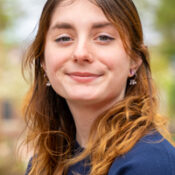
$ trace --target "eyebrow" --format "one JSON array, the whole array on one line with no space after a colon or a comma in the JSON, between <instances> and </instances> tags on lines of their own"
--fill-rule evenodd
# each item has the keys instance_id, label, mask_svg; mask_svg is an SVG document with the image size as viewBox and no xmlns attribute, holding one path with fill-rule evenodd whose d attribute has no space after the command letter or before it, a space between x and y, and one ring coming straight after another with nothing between
<instances>
[{"instance_id":1,"label":"eyebrow","mask_svg":"<svg viewBox=\"0 0 175 175\"><path fill-rule=\"evenodd\" d=\"M64 23L57 23L52 27L51 28L51 32L52 30L61 29L72 29L73 30L74 29L73 25L72 25L68 23L62 22ZM94 23L92 26L92 30L93 29L103 28L109 26L114 26L109 22L96 22L98 23Z\"/></svg>"}]
</instances>

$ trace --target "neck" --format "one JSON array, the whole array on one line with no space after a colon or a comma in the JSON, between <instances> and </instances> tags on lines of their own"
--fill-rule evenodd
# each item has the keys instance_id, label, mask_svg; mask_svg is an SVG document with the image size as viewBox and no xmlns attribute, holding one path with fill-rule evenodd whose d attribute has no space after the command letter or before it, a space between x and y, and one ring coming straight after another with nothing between
<instances>
[{"instance_id":1,"label":"neck","mask_svg":"<svg viewBox=\"0 0 175 175\"><path fill-rule=\"evenodd\" d=\"M73 116L76 128L76 139L80 146L85 148L87 144L89 136L90 131L92 126L94 122L97 118L100 115L108 109L113 105L116 103L111 103L96 105L83 105L79 103L75 103L73 102L67 101L68 105Z\"/></svg>"}]
</instances>

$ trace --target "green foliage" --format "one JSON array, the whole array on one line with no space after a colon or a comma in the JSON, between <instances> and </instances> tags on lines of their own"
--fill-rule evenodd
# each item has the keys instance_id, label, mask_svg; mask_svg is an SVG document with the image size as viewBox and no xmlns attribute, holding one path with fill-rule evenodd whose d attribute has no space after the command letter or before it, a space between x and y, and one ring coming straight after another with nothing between
<instances>
[{"instance_id":1,"label":"green foliage","mask_svg":"<svg viewBox=\"0 0 175 175\"><path fill-rule=\"evenodd\" d=\"M175 11L174 9L175 5L175 1L173 0L161 0L160 3L159 8L158 6L157 13L156 24L160 31L167 35L172 35L175 31L172 30L175 29Z\"/></svg>"},{"instance_id":2,"label":"green foliage","mask_svg":"<svg viewBox=\"0 0 175 175\"><path fill-rule=\"evenodd\" d=\"M173 0L161 0L156 12L156 16L155 25L159 30L162 34L163 38L163 40L161 44L161 49L162 53L167 55L171 61L171 59L175 59L174 54L175 56L175 11L174 9L175 5L175 1Z\"/></svg>"},{"instance_id":3,"label":"green foliage","mask_svg":"<svg viewBox=\"0 0 175 175\"><path fill-rule=\"evenodd\" d=\"M13 25L16 18L17 19L20 15L21 13L19 9L19 5L17 0L0 0L0 31L2 31L9 27Z\"/></svg>"},{"instance_id":4,"label":"green foliage","mask_svg":"<svg viewBox=\"0 0 175 175\"><path fill-rule=\"evenodd\" d=\"M169 60L169 70L173 70L175 69L174 67L173 69L173 64L175 61L175 11L174 9L175 5L175 1L173 0L161 0L159 3L159 5L156 12L155 25L160 32L161 32L163 39L159 47L159 51L165 58ZM169 110L169 112L171 116L175 116L175 86L174 75L173 71L171 71L167 76L168 78L172 77L167 90L168 94Z\"/></svg>"},{"instance_id":5,"label":"green foliage","mask_svg":"<svg viewBox=\"0 0 175 175\"><path fill-rule=\"evenodd\" d=\"M160 107L160 112L165 114L172 118L174 118L175 116L175 84L173 72L173 65L168 57L164 54L160 53L160 47L156 47L151 49L151 67L153 71L153 78L158 86L158 94L161 100L159 101L161 102Z\"/></svg>"},{"instance_id":6,"label":"green foliage","mask_svg":"<svg viewBox=\"0 0 175 175\"><path fill-rule=\"evenodd\" d=\"M173 81L172 80L172 84L169 89L170 93L169 99L170 101L169 105L170 103L170 112L171 114L175 114L175 82Z\"/></svg>"}]
</instances>

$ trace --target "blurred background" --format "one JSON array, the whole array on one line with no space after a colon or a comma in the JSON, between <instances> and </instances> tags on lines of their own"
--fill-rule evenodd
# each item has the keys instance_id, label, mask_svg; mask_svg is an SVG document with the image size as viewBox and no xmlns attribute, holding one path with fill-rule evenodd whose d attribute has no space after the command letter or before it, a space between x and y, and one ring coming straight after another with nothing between
<instances>
[{"instance_id":1,"label":"blurred background","mask_svg":"<svg viewBox=\"0 0 175 175\"><path fill-rule=\"evenodd\" d=\"M0 0L0 175L24 175L29 156L26 155L26 148L24 147L21 152L21 157L18 157L17 152L17 146L25 136L25 134L21 135L25 126L23 117L21 112L22 102L29 85L24 80L21 73L21 60L26 48L30 44L36 33L39 17L44 4L47 0ZM160 101L160 113L170 117L171 121L169 127L171 132L175 132L175 9L174 11L175 4L175 0L134 0L140 14L143 26L145 41L149 48L151 53L151 64L153 72L153 77L157 83Z\"/></svg>"}]
</instances>

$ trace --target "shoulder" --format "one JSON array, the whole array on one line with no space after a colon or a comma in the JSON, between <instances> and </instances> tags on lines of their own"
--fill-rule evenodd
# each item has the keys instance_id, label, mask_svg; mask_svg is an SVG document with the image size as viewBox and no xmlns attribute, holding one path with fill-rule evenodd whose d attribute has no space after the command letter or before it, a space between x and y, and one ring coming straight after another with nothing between
<instances>
[{"instance_id":1,"label":"shoulder","mask_svg":"<svg viewBox=\"0 0 175 175\"><path fill-rule=\"evenodd\" d=\"M139 174L146 175L153 175L157 174L162 175L168 174L169 175L175 175L175 148L165 139L158 133L153 133L155 134L148 135L144 137L126 154L120 157L115 159L109 171L108 175L141 175Z\"/></svg>"}]
</instances>

